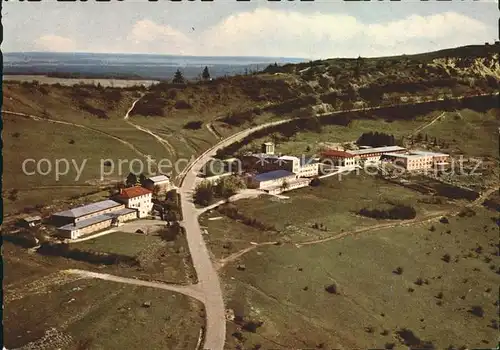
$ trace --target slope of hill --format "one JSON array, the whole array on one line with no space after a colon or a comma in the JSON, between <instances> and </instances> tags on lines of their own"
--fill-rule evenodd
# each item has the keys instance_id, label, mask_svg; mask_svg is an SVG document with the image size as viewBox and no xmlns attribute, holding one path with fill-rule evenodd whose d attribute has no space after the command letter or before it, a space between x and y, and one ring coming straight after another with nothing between
<instances>
[{"instance_id":1,"label":"slope of hill","mask_svg":"<svg viewBox=\"0 0 500 350\"><path fill-rule=\"evenodd\" d=\"M20 142L17 135L29 135L25 128L32 128L40 136L40 140L52 139L51 155L67 154L69 140L85 139L81 126L93 129L95 154L101 154L105 148L99 144L104 142L120 150L120 154L143 157L149 155L156 159L167 158L171 159L188 158L202 151L222 137L255 124L274 119L287 117L306 118L321 113L356 108L410 104L410 108L396 110L391 115L391 120L405 119L410 120L430 112L413 110L410 103L497 92L500 74L498 45L486 46L463 47L416 55L379 58L332 59L280 66L272 64L260 73L215 79L211 81L182 84L160 83L147 89L142 87L117 88L88 85L65 86L34 83L3 82L3 110L73 123L75 137L70 137L71 127L66 127L64 142L60 143L49 133L53 125L32 120L16 123L20 115L11 115L5 119L4 129L9 139L17 144L17 153L12 148L3 153L7 164L19 164L19 155L39 154L44 148L35 142ZM46 180L35 182L31 179L13 178L19 169L12 169L5 177L6 190L51 184ZM338 115L334 124L347 125L350 119L362 118L347 112L338 124ZM365 112L363 118L387 119L384 113ZM310 119L315 123L330 124L328 116L320 120ZM123 118L136 100L128 121ZM139 128L150 130L155 136ZM99 176L93 175L91 180Z\"/></svg>"}]
</instances>

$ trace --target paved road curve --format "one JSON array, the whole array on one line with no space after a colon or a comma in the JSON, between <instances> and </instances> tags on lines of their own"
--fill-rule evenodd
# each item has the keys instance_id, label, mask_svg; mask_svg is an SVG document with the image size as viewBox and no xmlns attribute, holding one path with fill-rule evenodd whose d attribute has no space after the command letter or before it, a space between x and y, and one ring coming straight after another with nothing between
<instances>
[{"instance_id":1,"label":"paved road curve","mask_svg":"<svg viewBox=\"0 0 500 350\"><path fill-rule=\"evenodd\" d=\"M225 341L226 331L226 322L225 309L220 281L215 267L212 262L207 248L203 239L202 232L198 220L199 212L192 201L192 193L196 185L196 178L198 173L206 162L215 155L218 150L230 144L243 138L257 130L276 124L282 124L289 119L261 125L254 128L245 130L234 135L222 141L205 152L189 165L181 175L181 185L179 189L181 197L181 205L183 216L183 225L186 231L186 235L194 267L196 270L200 289L203 294L203 301L205 305L206 313L206 328L204 349L211 350L223 350Z\"/></svg>"}]
</instances>

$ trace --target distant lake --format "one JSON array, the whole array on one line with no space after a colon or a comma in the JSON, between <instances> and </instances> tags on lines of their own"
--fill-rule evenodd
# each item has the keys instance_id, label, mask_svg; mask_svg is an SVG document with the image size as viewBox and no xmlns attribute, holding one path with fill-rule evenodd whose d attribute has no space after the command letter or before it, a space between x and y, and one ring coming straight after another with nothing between
<instances>
[{"instance_id":1,"label":"distant lake","mask_svg":"<svg viewBox=\"0 0 500 350\"><path fill-rule=\"evenodd\" d=\"M263 69L270 64L301 63L309 60L300 58L244 57L218 57L159 55L139 54L108 54L27 52L28 53L4 53L4 74L23 74L27 75L36 74L52 74L57 73L61 74L76 73L86 76L127 77L149 80L171 79L177 69L181 70L186 78L190 79L197 78L201 73L204 67L207 66L212 77L218 77L226 75L234 75Z\"/></svg>"},{"instance_id":2,"label":"distant lake","mask_svg":"<svg viewBox=\"0 0 500 350\"><path fill-rule=\"evenodd\" d=\"M158 80L124 79L102 79L66 78L49 77L42 75L7 75L3 74L3 81L33 82L37 81L41 84L46 84L50 85L55 84L59 84L65 86L72 86L80 84L93 85L99 84L104 87L111 87L124 88L134 86L143 85L147 87L159 82Z\"/></svg>"}]
</instances>

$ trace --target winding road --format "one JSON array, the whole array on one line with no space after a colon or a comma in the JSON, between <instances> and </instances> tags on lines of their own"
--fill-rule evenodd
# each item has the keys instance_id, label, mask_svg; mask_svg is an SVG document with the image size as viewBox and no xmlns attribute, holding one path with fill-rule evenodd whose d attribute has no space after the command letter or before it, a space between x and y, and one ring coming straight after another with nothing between
<instances>
[{"instance_id":1,"label":"winding road","mask_svg":"<svg viewBox=\"0 0 500 350\"><path fill-rule=\"evenodd\" d=\"M181 224L185 228L186 236L194 267L197 273L200 289L203 295L201 301L205 304L206 316L206 328L204 349L211 350L223 350L225 341L226 331L226 315L221 285L216 267L211 260L209 252L204 241L198 218L200 212L195 206L192 200L192 194L195 188L197 175L201 170L205 163L209 161L216 153L220 149L247 136L256 131L270 126L285 123L288 119L260 125L253 128L242 131L220 142L206 151L191 163L179 176L181 184L179 190L181 197L181 207L184 219Z\"/></svg>"}]
</instances>

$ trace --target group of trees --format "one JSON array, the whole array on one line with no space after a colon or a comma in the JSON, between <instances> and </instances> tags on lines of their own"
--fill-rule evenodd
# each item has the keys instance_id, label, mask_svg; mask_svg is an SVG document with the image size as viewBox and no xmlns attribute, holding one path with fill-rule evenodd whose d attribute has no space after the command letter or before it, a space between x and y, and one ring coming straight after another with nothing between
<instances>
[{"instance_id":1,"label":"group of trees","mask_svg":"<svg viewBox=\"0 0 500 350\"><path fill-rule=\"evenodd\" d=\"M245 183L242 178L233 175L231 176L223 177L215 184L207 180L203 181L196 187L194 197L194 202L199 205L206 206L210 204L215 197L227 199L236 194L240 190L246 187Z\"/></svg>"},{"instance_id":2,"label":"group of trees","mask_svg":"<svg viewBox=\"0 0 500 350\"><path fill-rule=\"evenodd\" d=\"M369 131L371 132L364 133L360 136L356 142L357 145L376 147L387 146L392 146L396 144L396 141L394 135L381 132L373 132Z\"/></svg>"},{"instance_id":3,"label":"group of trees","mask_svg":"<svg viewBox=\"0 0 500 350\"><path fill-rule=\"evenodd\" d=\"M180 69L177 69L172 80L172 83L177 84L182 84L186 83L186 79L184 77ZM206 81L211 79L210 73L207 66L206 65L201 74L202 79Z\"/></svg>"},{"instance_id":4,"label":"group of trees","mask_svg":"<svg viewBox=\"0 0 500 350\"><path fill-rule=\"evenodd\" d=\"M414 208L410 206L404 205L396 205L391 208L383 210L381 209L370 209L364 208L359 211L359 214L368 217L378 219L384 219L403 220L412 219L416 217L416 212Z\"/></svg>"},{"instance_id":5,"label":"group of trees","mask_svg":"<svg viewBox=\"0 0 500 350\"><path fill-rule=\"evenodd\" d=\"M435 147L439 145L444 148L445 148L449 145L443 140L438 140L437 137L430 137L426 134L422 135L423 134L419 133L415 136L414 141L417 143L426 142L424 143L430 144Z\"/></svg>"},{"instance_id":6,"label":"group of trees","mask_svg":"<svg viewBox=\"0 0 500 350\"><path fill-rule=\"evenodd\" d=\"M144 185L145 181L148 178L142 173L138 175L131 172L131 174L130 172L126 178L125 183L125 184L127 187L131 187L137 185Z\"/></svg>"}]
</instances>

